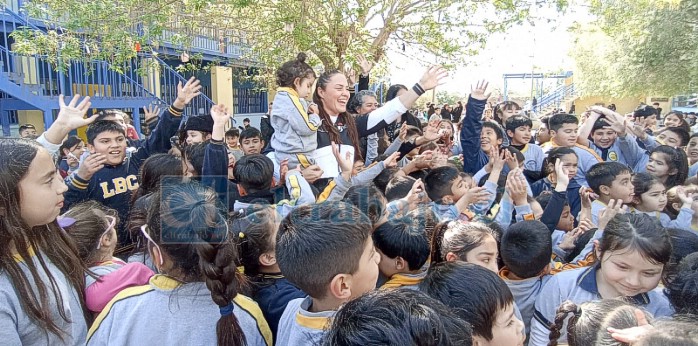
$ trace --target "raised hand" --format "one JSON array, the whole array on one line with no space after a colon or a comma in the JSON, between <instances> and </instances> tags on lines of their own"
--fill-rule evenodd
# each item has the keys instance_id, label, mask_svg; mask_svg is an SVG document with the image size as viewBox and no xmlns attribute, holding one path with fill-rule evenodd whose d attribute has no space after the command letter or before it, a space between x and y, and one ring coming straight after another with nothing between
<instances>
[{"instance_id":1,"label":"raised hand","mask_svg":"<svg viewBox=\"0 0 698 346\"><path fill-rule=\"evenodd\" d=\"M222 104L217 104L212 107L210 111L211 117L213 118L214 124L218 124L218 125L222 124L224 125L229 123L231 117L228 107Z\"/></svg>"},{"instance_id":2,"label":"raised hand","mask_svg":"<svg viewBox=\"0 0 698 346\"><path fill-rule=\"evenodd\" d=\"M525 182L525 179L522 175L521 170L517 168L509 172L505 186L505 189L514 203L514 204L518 206L527 204L527 186Z\"/></svg>"},{"instance_id":3,"label":"raised hand","mask_svg":"<svg viewBox=\"0 0 698 346\"><path fill-rule=\"evenodd\" d=\"M682 203L682 208L691 208L691 206L694 200L693 199L693 193L691 193L686 191L685 187L681 186L680 185L677 189L677 198L678 196Z\"/></svg>"},{"instance_id":4,"label":"raised hand","mask_svg":"<svg viewBox=\"0 0 698 346\"><path fill-rule=\"evenodd\" d=\"M398 137L400 140L400 141L404 142L406 141L407 129L407 122L403 122L400 128Z\"/></svg>"},{"instance_id":5,"label":"raised hand","mask_svg":"<svg viewBox=\"0 0 698 346\"><path fill-rule=\"evenodd\" d=\"M80 102L80 94L75 94L67 106L63 95L59 95L59 112L55 123L64 127L71 131L83 126L88 125L95 121L98 115L94 115L88 118L84 118L87 112L91 106L90 97L88 96L84 98Z\"/></svg>"},{"instance_id":6,"label":"raised hand","mask_svg":"<svg viewBox=\"0 0 698 346\"><path fill-rule=\"evenodd\" d=\"M106 160L106 155L95 153L88 156L83 162L78 169L77 175L84 180L90 180L94 174L104 167Z\"/></svg>"},{"instance_id":7,"label":"raised hand","mask_svg":"<svg viewBox=\"0 0 698 346\"><path fill-rule=\"evenodd\" d=\"M360 73L364 76L368 76L370 72L374 66L373 62L372 62L368 60L362 55L358 55L357 57L357 61L360 67L362 72Z\"/></svg>"},{"instance_id":8,"label":"raised hand","mask_svg":"<svg viewBox=\"0 0 698 346\"><path fill-rule=\"evenodd\" d=\"M478 100L485 101L489 98L491 93L487 93L486 91L488 86L488 82L486 80L482 80L477 83L475 88L471 88L471 92L470 96L475 99Z\"/></svg>"},{"instance_id":9,"label":"raised hand","mask_svg":"<svg viewBox=\"0 0 698 346\"><path fill-rule=\"evenodd\" d=\"M426 71L420 80L419 84L425 91L433 89L437 86L445 83L444 79L448 76L448 71L440 66L432 66Z\"/></svg>"},{"instance_id":10,"label":"raised hand","mask_svg":"<svg viewBox=\"0 0 698 346\"><path fill-rule=\"evenodd\" d=\"M433 141L439 139L440 136L438 124L438 121L430 121L426 128L425 128L423 132L423 136L426 141Z\"/></svg>"},{"instance_id":11,"label":"raised hand","mask_svg":"<svg viewBox=\"0 0 698 346\"><path fill-rule=\"evenodd\" d=\"M353 87L357 80L356 73L350 66L348 69L347 67L346 73L345 73L350 87Z\"/></svg>"},{"instance_id":12,"label":"raised hand","mask_svg":"<svg viewBox=\"0 0 698 346\"><path fill-rule=\"evenodd\" d=\"M560 248L568 251L574 249L576 241L580 236L584 234L594 226L591 223L588 219L585 219L580 222L578 227L567 233L563 236L562 240L559 245Z\"/></svg>"},{"instance_id":13,"label":"raised hand","mask_svg":"<svg viewBox=\"0 0 698 346\"><path fill-rule=\"evenodd\" d=\"M280 185L285 185L285 181L288 171L289 173L289 168L288 164L289 160L287 159L283 159L279 164L279 169L280 181L277 183ZM300 167L300 166L301 165L297 166Z\"/></svg>"},{"instance_id":14,"label":"raised hand","mask_svg":"<svg viewBox=\"0 0 698 346\"><path fill-rule=\"evenodd\" d=\"M500 153L499 149L496 146L492 146L492 148L490 151L490 161L492 161L492 170L493 174L499 175L503 168L505 163L505 152L508 152L508 150L504 150Z\"/></svg>"},{"instance_id":15,"label":"raised hand","mask_svg":"<svg viewBox=\"0 0 698 346\"><path fill-rule=\"evenodd\" d=\"M339 146L335 142L331 142L332 147L332 151L340 167L341 173L348 173L350 178L353 167L353 162L351 158L351 154L348 150L343 156L339 150Z\"/></svg>"},{"instance_id":16,"label":"raised hand","mask_svg":"<svg viewBox=\"0 0 698 346\"><path fill-rule=\"evenodd\" d=\"M160 107L158 105L154 105L150 104L152 105L148 105L148 107L143 107L144 115L144 119L146 123L150 121L150 119L152 119L158 117L161 111Z\"/></svg>"},{"instance_id":17,"label":"raised hand","mask_svg":"<svg viewBox=\"0 0 698 346\"><path fill-rule=\"evenodd\" d=\"M399 158L400 154L399 152L395 152L389 156L383 161L384 165L384 168L389 168L398 166L397 165L397 159Z\"/></svg>"},{"instance_id":18,"label":"raised hand","mask_svg":"<svg viewBox=\"0 0 698 346\"><path fill-rule=\"evenodd\" d=\"M564 192L567 188L570 182L567 170L563 165L562 161L558 158L555 163L556 183L556 192L559 185L560 187L560 192Z\"/></svg>"},{"instance_id":19,"label":"raised hand","mask_svg":"<svg viewBox=\"0 0 698 346\"><path fill-rule=\"evenodd\" d=\"M482 202L486 202L489 198L490 194L485 187L476 187L469 189L467 193L461 198L465 198L467 204L477 204Z\"/></svg>"},{"instance_id":20,"label":"raised hand","mask_svg":"<svg viewBox=\"0 0 698 346\"><path fill-rule=\"evenodd\" d=\"M510 170L514 169L519 168L519 164L518 160L515 155L510 152L511 151L504 149L506 150L503 150L504 155L504 159L506 163Z\"/></svg>"},{"instance_id":21,"label":"raised hand","mask_svg":"<svg viewBox=\"0 0 698 346\"><path fill-rule=\"evenodd\" d=\"M201 88L200 81L195 78L196 77L191 77L183 86L180 80L177 86L177 97L173 104L177 108L182 109L186 107L192 100L192 99L201 94Z\"/></svg>"},{"instance_id":22,"label":"raised hand","mask_svg":"<svg viewBox=\"0 0 698 346\"><path fill-rule=\"evenodd\" d=\"M312 165L302 170L302 175L307 182L312 184L313 183L319 179L320 179L324 172L323 171L319 166L315 165Z\"/></svg>"},{"instance_id":23,"label":"raised hand","mask_svg":"<svg viewBox=\"0 0 698 346\"><path fill-rule=\"evenodd\" d=\"M310 103L308 109L308 113L310 114L314 114L319 115L319 109L318 105L314 103Z\"/></svg>"},{"instance_id":24,"label":"raised hand","mask_svg":"<svg viewBox=\"0 0 698 346\"><path fill-rule=\"evenodd\" d=\"M606 227L609 221L618 214L626 213L627 208L623 206L623 200L616 200L610 199L607 207L601 210L599 215L598 228L602 230Z\"/></svg>"}]
</instances>

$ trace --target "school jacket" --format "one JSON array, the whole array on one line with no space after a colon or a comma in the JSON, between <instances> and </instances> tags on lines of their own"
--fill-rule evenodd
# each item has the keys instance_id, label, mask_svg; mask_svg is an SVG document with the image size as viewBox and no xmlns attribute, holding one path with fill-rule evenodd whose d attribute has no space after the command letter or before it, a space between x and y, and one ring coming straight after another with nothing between
<instances>
[{"instance_id":1,"label":"school jacket","mask_svg":"<svg viewBox=\"0 0 698 346\"><path fill-rule=\"evenodd\" d=\"M426 277L428 265L425 269L413 274L407 273L395 274L390 277L387 282L380 286L380 290L392 289L396 289L400 288L412 290L419 290L419 285L423 280Z\"/></svg>"},{"instance_id":2,"label":"school jacket","mask_svg":"<svg viewBox=\"0 0 698 346\"><path fill-rule=\"evenodd\" d=\"M274 131L271 137L271 146L278 152L291 154L306 153L310 153L317 148L317 131L322 122L318 114L308 114L308 105L305 100L300 99L298 94L293 88L279 88L273 102L274 104L270 117L270 121Z\"/></svg>"},{"instance_id":3,"label":"school jacket","mask_svg":"<svg viewBox=\"0 0 698 346\"><path fill-rule=\"evenodd\" d=\"M489 162L489 156L480 147L481 142L480 137L482 130L482 116L485 107L486 101L482 100L476 100L470 96L466 106L465 117L462 121L460 137L460 141L463 154L463 163L464 167L463 171L472 175L476 173Z\"/></svg>"},{"instance_id":4,"label":"school jacket","mask_svg":"<svg viewBox=\"0 0 698 346\"><path fill-rule=\"evenodd\" d=\"M588 186L585 175L590 169L595 164L604 161L593 150L587 147L577 144L570 148L573 149L577 155L578 159L578 169L576 174L575 179L580 186ZM550 141L542 145L541 147L546 155L552 149L559 146Z\"/></svg>"},{"instance_id":5,"label":"school jacket","mask_svg":"<svg viewBox=\"0 0 698 346\"><path fill-rule=\"evenodd\" d=\"M148 285L128 288L119 293L96 318L88 333L86 345L217 345L216 325L221 316L218 305L211 299L211 293L204 282L183 283L164 275L154 275ZM272 337L271 332L257 304L249 298L239 294L234 297L234 314L249 346L272 346Z\"/></svg>"},{"instance_id":6,"label":"school jacket","mask_svg":"<svg viewBox=\"0 0 698 346\"><path fill-rule=\"evenodd\" d=\"M308 311L312 303L312 297L308 297L295 299L289 302L280 320L277 335L276 346L283 346L289 345L298 346L313 346L318 345L326 333L326 328L331 324L331 320L337 312L333 311L312 312Z\"/></svg>"},{"instance_id":7,"label":"school jacket","mask_svg":"<svg viewBox=\"0 0 698 346\"><path fill-rule=\"evenodd\" d=\"M540 146L531 143L527 143L520 151L524 156L524 169L531 171L542 171L543 161L546 157L546 156Z\"/></svg>"},{"instance_id":8,"label":"school jacket","mask_svg":"<svg viewBox=\"0 0 698 346\"><path fill-rule=\"evenodd\" d=\"M529 346L541 346L548 345L550 331L548 327L554 319L557 309L562 302L569 300L577 304L601 299L596 282L596 273L599 267L595 265L591 267L584 267L561 272L551 277L540 292L536 300L534 314L531 324ZM660 287L655 289L629 298L631 302L643 308L655 317L671 316L674 312ZM566 325L561 331L561 337L560 342L566 342Z\"/></svg>"},{"instance_id":9,"label":"school jacket","mask_svg":"<svg viewBox=\"0 0 698 346\"><path fill-rule=\"evenodd\" d=\"M645 151L638 144L635 137L627 133L625 137L618 136L617 138L609 148L604 149L597 146L592 141L588 141L589 147L599 155L603 161L610 162L620 162L632 168L639 162L641 161Z\"/></svg>"},{"instance_id":10,"label":"school jacket","mask_svg":"<svg viewBox=\"0 0 698 346\"><path fill-rule=\"evenodd\" d=\"M83 345L87 334L87 325L77 290L71 284L69 280L60 269L51 262L48 257L40 253L36 254L33 249L29 249L30 259L38 271L38 279L47 285L51 318L60 330L64 332L63 340L57 335L47 332L30 319L28 314L22 305L16 289L16 283L12 281L5 270L0 271L0 342L4 345ZM56 287L62 299L64 311L70 322L63 319L59 314L57 304L51 289L51 284L47 274L39 263L38 256L42 257L48 270L54 278ZM18 255L14 255L14 261L20 264L20 270L28 279L36 295L40 295L34 284L35 281L26 263L27 260Z\"/></svg>"},{"instance_id":11,"label":"school jacket","mask_svg":"<svg viewBox=\"0 0 698 346\"><path fill-rule=\"evenodd\" d=\"M164 112L158 124L148 139L134 152L126 157L123 163L115 166L106 165L92 176L90 180L84 180L77 174L70 176L67 180L68 191L64 194L65 200L62 214L78 203L88 200L95 200L110 208L117 210L120 222L117 228L118 232L119 248L132 243L126 227L129 213L131 193L139 187L139 170L143 162L153 154L167 152L171 147L170 138L177 132L180 122L182 111L171 106Z\"/></svg>"},{"instance_id":12,"label":"school jacket","mask_svg":"<svg viewBox=\"0 0 698 346\"><path fill-rule=\"evenodd\" d=\"M580 186L575 179L571 180L565 193L562 193L555 191L549 178L546 177L531 184L531 190L534 196L538 196L545 191L551 191L552 195L548 207L550 207L553 202L553 207L560 209L556 216L558 221L564 207L565 199L570 207L571 215L578 215L581 210L581 199L579 195ZM546 212L541 219L552 232L557 224L556 220L553 225L546 217Z\"/></svg>"},{"instance_id":13,"label":"school jacket","mask_svg":"<svg viewBox=\"0 0 698 346\"><path fill-rule=\"evenodd\" d=\"M276 274L262 274L257 277L251 279L255 291L252 298L258 303L275 339L278 331L279 322L287 305L291 300L299 298L305 298L307 294L288 281L281 273Z\"/></svg>"},{"instance_id":14,"label":"school jacket","mask_svg":"<svg viewBox=\"0 0 698 346\"><path fill-rule=\"evenodd\" d=\"M544 286L552 276L548 275L538 276L520 280L512 280L508 278L509 270L504 266L499 272L500 278L504 280L514 297L515 305L518 307L521 314L522 321L525 326L525 334L529 335L530 332L531 322L534 313L536 300Z\"/></svg>"},{"instance_id":15,"label":"school jacket","mask_svg":"<svg viewBox=\"0 0 698 346\"><path fill-rule=\"evenodd\" d=\"M86 307L92 312L100 313L104 308L119 292L128 287L146 285L155 273L143 263L127 263L115 258L109 261L99 263L89 268L91 272L95 274L97 278L86 274L85 293Z\"/></svg>"},{"instance_id":16,"label":"school jacket","mask_svg":"<svg viewBox=\"0 0 698 346\"><path fill-rule=\"evenodd\" d=\"M692 219L695 212L690 208L684 208L682 207L677 215L676 219L672 220L668 214L661 212L644 212L631 208L631 213L644 214L657 219L661 223L663 227L672 228L678 228L683 229L688 231L692 231Z\"/></svg>"}]
</instances>

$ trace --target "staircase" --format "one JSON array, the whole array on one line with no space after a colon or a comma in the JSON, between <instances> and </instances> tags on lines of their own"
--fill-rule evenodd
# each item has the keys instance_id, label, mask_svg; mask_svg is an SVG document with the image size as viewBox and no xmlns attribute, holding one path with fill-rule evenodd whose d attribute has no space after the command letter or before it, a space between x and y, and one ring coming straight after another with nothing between
<instances>
[{"instance_id":1,"label":"staircase","mask_svg":"<svg viewBox=\"0 0 698 346\"><path fill-rule=\"evenodd\" d=\"M542 97L534 108L535 112L540 115L544 115L551 112L555 109L564 108L566 103L574 100L577 96L574 83L567 85L562 85Z\"/></svg>"},{"instance_id":2,"label":"staircase","mask_svg":"<svg viewBox=\"0 0 698 346\"><path fill-rule=\"evenodd\" d=\"M114 108L132 110L134 126L140 133L140 108L153 103L164 105L170 105L176 97L178 83L186 84L186 79L157 56L149 54L142 54L117 69L108 62L99 60L81 61L61 61L60 56L52 61L49 57L37 55L27 56L13 52L10 48L13 41L9 36L12 31L26 29L43 31L28 19L6 7L0 11L0 100L0 114L3 125L8 124L6 110L39 110L43 112L44 123L47 129L54 121L54 111L58 109L58 95L62 94L69 98L76 94L91 96L92 107L96 109ZM193 100L185 111L185 115L206 113L214 103L211 99L203 94ZM9 136L9 126L2 126L5 136Z\"/></svg>"}]
</instances>

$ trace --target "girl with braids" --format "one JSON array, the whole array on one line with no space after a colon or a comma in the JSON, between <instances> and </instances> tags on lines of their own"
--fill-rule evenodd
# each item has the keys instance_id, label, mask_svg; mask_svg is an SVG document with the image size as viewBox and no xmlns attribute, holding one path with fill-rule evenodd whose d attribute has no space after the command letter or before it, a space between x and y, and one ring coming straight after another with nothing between
<instances>
[{"instance_id":1,"label":"girl with braids","mask_svg":"<svg viewBox=\"0 0 698 346\"><path fill-rule=\"evenodd\" d=\"M240 259L240 263L244 268L244 272L251 284L251 296L259 304L275 338L280 319L289 301L298 298L303 298L308 295L292 284L283 276L276 260L276 235L281 219L273 206L267 206L249 215L235 219L232 224L233 231L238 232L237 243Z\"/></svg>"},{"instance_id":2,"label":"girl with braids","mask_svg":"<svg viewBox=\"0 0 698 346\"><path fill-rule=\"evenodd\" d=\"M431 239L431 247L432 251L430 256L432 263L437 263L447 261L463 261L478 265L488 269L496 273L499 271L498 264L498 234L489 227L481 223L475 222L467 223L460 221L446 221L438 224L434 229Z\"/></svg>"},{"instance_id":3,"label":"girl with braids","mask_svg":"<svg viewBox=\"0 0 698 346\"><path fill-rule=\"evenodd\" d=\"M87 269L78 256L78 250L68 235L61 230L57 221L67 188L62 179L49 152L34 141L19 139L0 139L0 342L7 345L52 345L59 344L74 345L84 343L87 330L86 312L83 308L84 298L85 273ZM61 122L60 114L57 123Z\"/></svg>"},{"instance_id":4,"label":"girl with braids","mask_svg":"<svg viewBox=\"0 0 698 346\"><path fill-rule=\"evenodd\" d=\"M619 329L625 329L639 326L638 320L636 316L637 310L644 314L630 303L616 299L605 299L603 300L583 303L578 305L571 301L564 301L557 310L554 322L551 326L548 346L558 346L558 340L566 322L567 340L569 346L585 346L589 345L606 346L626 345L614 339L608 328ZM649 315L644 317L649 320Z\"/></svg>"},{"instance_id":5,"label":"girl with braids","mask_svg":"<svg viewBox=\"0 0 698 346\"><path fill-rule=\"evenodd\" d=\"M564 271L553 276L543 287L536 301L534 315L531 323L530 346L546 346L550 340L549 336L551 327L555 324L556 312L560 304L568 300L578 304L601 299L627 299L635 305L640 306L656 317L671 316L673 311L667 298L658 286L666 264L671 261L672 247L668 233L655 218L642 214L619 214L614 216L602 230L598 231L589 243L594 245L596 262L593 266ZM567 338L565 330L560 330L561 343Z\"/></svg>"},{"instance_id":6,"label":"girl with braids","mask_svg":"<svg viewBox=\"0 0 698 346\"><path fill-rule=\"evenodd\" d=\"M258 306L251 299L238 294L243 279L236 267L237 259L236 247L231 237L238 236L229 231L226 217L214 191L203 188L195 183L161 185L161 192L157 194L148 212L147 222L141 229L144 238L148 240L148 250L159 273L151 278L148 285L128 288L119 293L104 309L90 329L87 339L87 345L168 344L271 345L271 333Z\"/></svg>"},{"instance_id":7,"label":"girl with braids","mask_svg":"<svg viewBox=\"0 0 698 346\"><path fill-rule=\"evenodd\" d=\"M352 116L347 112L347 104L350 94L348 88L347 78L338 70L327 71L318 78L313 100L319 106L319 113L322 123L317 132L317 149L330 146L332 142L353 147L355 155L355 161L361 155L359 139L385 128L410 108L423 93L436 87L449 74L441 66L433 66L426 71L418 83L414 85L412 89L368 114Z\"/></svg>"}]
</instances>

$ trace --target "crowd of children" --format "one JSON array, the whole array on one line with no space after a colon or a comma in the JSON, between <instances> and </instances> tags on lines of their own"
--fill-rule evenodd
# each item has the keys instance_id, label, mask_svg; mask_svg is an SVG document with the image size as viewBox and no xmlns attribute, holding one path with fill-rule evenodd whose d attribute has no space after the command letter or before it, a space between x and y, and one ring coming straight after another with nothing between
<instances>
[{"instance_id":1,"label":"crowd of children","mask_svg":"<svg viewBox=\"0 0 698 346\"><path fill-rule=\"evenodd\" d=\"M487 117L488 82L478 82L456 116L415 124L409 111L420 96L440 84L448 73L441 67L430 67L413 87L391 86L389 101L379 107L374 93L366 91L371 64L364 64L358 90L352 90L343 72L327 71L318 76L302 54L278 67L278 88L268 120L267 138L256 127L229 128L231 114L225 105L215 105L208 114L180 119L202 87L195 78L178 87L177 99L164 112L150 110L149 137L132 136L119 110L91 114L89 97L60 100L60 112L51 127L35 139L29 127L23 139L0 139L0 338L3 344L70 345L191 344L246 345L463 345L494 346L529 345L698 345L698 177L698 140L679 113L669 113L660 127L650 106L625 116L598 105L581 115L557 113L533 120L514 102L499 103ZM69 134L86 126L86 140Z\"/></svg>"}]
</instances>

